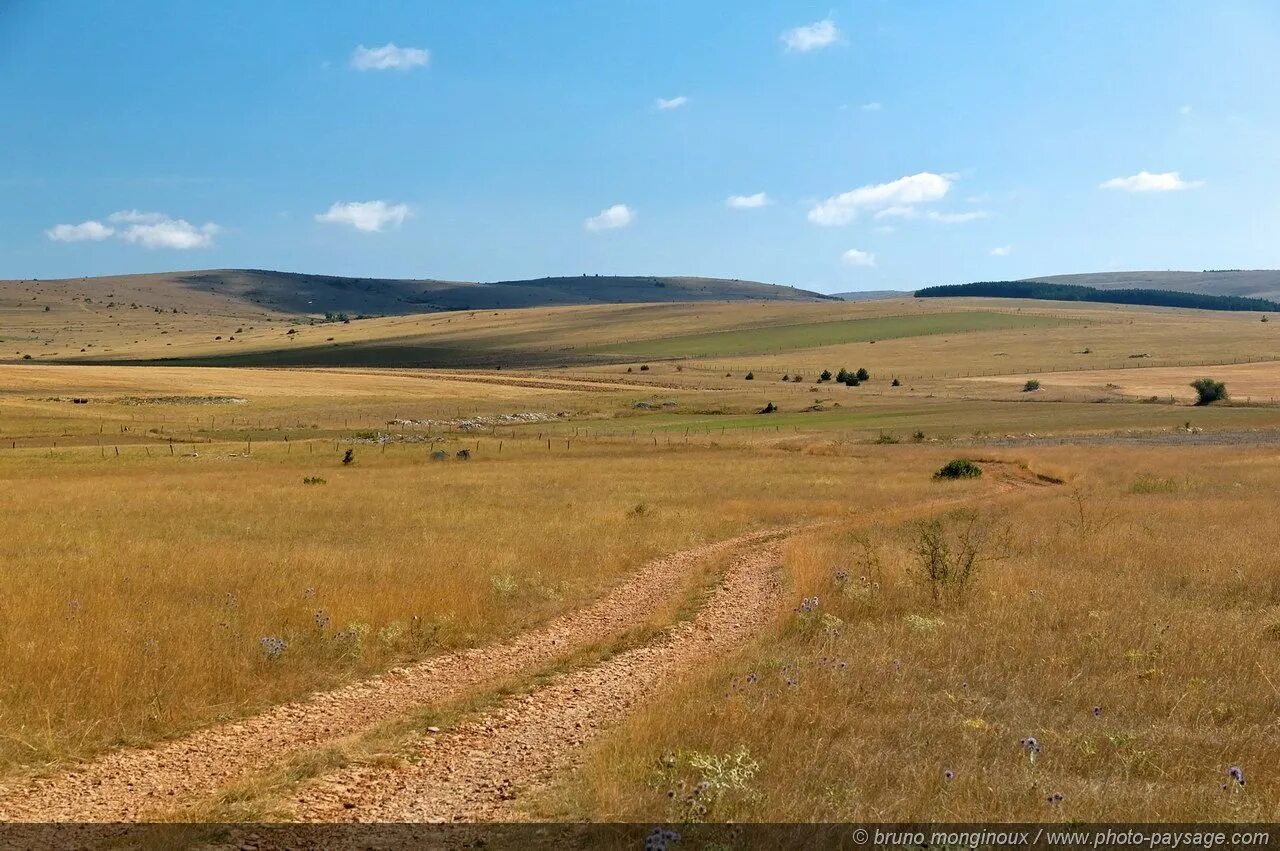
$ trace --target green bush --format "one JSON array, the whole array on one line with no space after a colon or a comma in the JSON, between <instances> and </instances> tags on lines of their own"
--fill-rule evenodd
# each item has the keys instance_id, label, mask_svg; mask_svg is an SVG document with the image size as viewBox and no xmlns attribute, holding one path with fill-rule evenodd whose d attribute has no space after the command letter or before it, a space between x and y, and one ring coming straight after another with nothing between
<instances>
[{"instance_id":1,"label":"green bush","mask_svg":"<svg viewBox=\"0 0 1280 851\"><path fill-rule=\"evenodd\" d=\"M824 369L820 375L819 381L822 382L830 381L832 377L832 373L828 370Z\"/></svg>"},{"instance_id":2,"label":"green bush","mask_svg":"<svg viewBox=\"0 0 1280 851\"><path fill-rule=\"evenodd\" d=\"M952 479L977 478L982 475L982 470L978 465L967 459L952 459L934 474L934 479Z\"/></svg>"},{"instance_id":3,"label":"green bush","mask_svg":"<svg viewBox=\"0 0 1280 851\"><path fill-rule=\"evenodd\" d=\"M1196 390L1197 396L1196 405L1202 406L1211 404L1215 402L1227 400L1229 397L1224 383L1210 378L1199 378L1189 384Z\"/></svg>"},{"instance_id":4,"label":"green bush","mask_svg":"<svg viewBox=\"0 0 1280 851\"><path fill-rule=\"evenodd\" d=\"M1031 392L1038 391L1041 387L1040 382L1035 379L1031 379L1025 382L1023 390L1025 392Z\"/></svg>"},{"instance_id":5,"label":"green bush","mask_svg":"<svg viewBox=\"0 0 1280 851\"><path fill-rule=\"evenodd\" d=\"M855 376L860 382L869 380L869 372L864 368L860 368L856 371Z\"/></svg>"}]
</instances>

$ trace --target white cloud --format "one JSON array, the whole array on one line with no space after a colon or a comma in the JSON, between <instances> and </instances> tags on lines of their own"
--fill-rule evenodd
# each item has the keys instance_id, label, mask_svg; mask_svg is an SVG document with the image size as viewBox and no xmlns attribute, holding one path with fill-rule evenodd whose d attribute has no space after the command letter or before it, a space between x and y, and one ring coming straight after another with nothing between
<instances>
[{"instance_id":1,"label":"white cloud","mask_svg":"<svg viewBox=\"0 0 1280 851\"><path fill-rule=\"evenodd\" d=\"M1190 105L1182 105L1179 109L1179 113L1184 116L1188 116L1192 114L1194 108Z\"/></svg>"},{"instance_id":2,"label":"white cloud","mask_svg":"<svg viewBox=\"0 0 1280 851\"><path fill-rule=\"evenodd\" d=\"M1158 173L1153 173L1142 171L1137 174L1127 177L1118 177L1110 179L1100 184L1099 188L1106 189L1115 189L1130 192L1152 192L1175 191L1195 188L1203 185L1203 181L1184 181L1177 171Z\"/></svg>"},{"instance_id":3,"label":"white cloud","mask_svg":"<svg viewBox=\"0 0 1280 851\"><path fill-rule=\"evenodd\" d=\"M886 183L864 186L826 199L808 210L808 220L816 224L827 226L845 225L853 221L861 211L877 211L888 216L909 217L914 214L913 205L935 201L947 195L953 181L951 176L923 172Z\"/></svg>"},{"instance_id":4,"label":"white cloud","mask_svg":"<svg viewBox=\"0 0 1280 851\"><path fill-rule=\"evenodd\" d=\"M655 104L659 110L674 110L689 104L689 98L683 95L680 95L673 98L667 99L661 97L656 99Z\"/></svg>"},{"instance_id":5,"label":"white cloud","mask_svg":"<svg viewBox=\"0 0 1280 851\"><path fill-rule=\"evenodd\" d=\"M864 104L860 107L862 111L875 112L881 111L883 107L881 103L877 101L873 101Z\"/></svg>"},{"instance_id":6,"label":"white cloud","mask_svg":"<svg viewBox=\"0 0 1280 851\"><path fill-rule=\"evenodd\" d=\"M216 224L210 223L197 227L182 219L170 219L166 217L154 222L133 224L120 234L121 238L128 242L141 245L149 249L166 248L185 250L210 247L213 243L213 237L221 230Z\"/></svg>"},{"instance_id":7,"label":"white cloud","mask_svg":"<svg viewBox=\"0 0 1280 851\"><path fill-rule=\"evenodd\" d=\"M839 41L841 35L832 18L828 18L808 25L796 27L783 33L780 37L788 51L801 52L807 52L827 47Z\"/></svg>"},{"instance_id":8,"label":"white cloud","mask_svg":"<svg viewBox=\"0 0 1280 851\"><path fill-rule=\"evenodd\" d=\"M401 48L390 42L380 47L367 48L362 44L355 49L350 60L351 67L362 71L407 70L428 64L430 55L428 50L416 48Z\"/></svg>"},{"instance_id":9,"label":"white cloud","mask_svg":"<svg viewBox=\"0 0 1280 851\"><path fill-rule=\"evenodd\" d=\"M163 213L147 212L132 209L114 212L107 217L108 221L125 227L117 228L92 220L76 225L58 225L46 232L49 237L58 241L103 240L113 236L124 241L151 249L162 248L185 250L212 246L214 236L222 230L217 224L209 223L197 226L183 219L174 219Z\"/></svg>"},{"instance_id":10,"label":"white cloud","mask_svg":"<svg viewBox=\"0 0 1280 851\"><path fill-rule=\"evenodd\" d=\"M88 241L101 241L111 236L115 233L114 229L94 220L89 220L79 224L59 224L45 231L48 238L55 241L65 242Z\"/></svg>"},{"instance_id":11,"label":"white cloud","mask_svg":"<svg viewBox=\"0 0 1280 851\"><path fill-rule=\"evenodd\" d=\"M872 267L876 265L876 258L874 254L857 249L848 249L842 256L842 262L847 265L862 267Z\"/></svg>"},{"instance_id":12,"label":"white cloud","mask_svg":"<svg viewBox=\"0 0 1280 851\"><path fill-rule=\"evenodd\" d=\"M733 195L728 197L725 202L728 207L735 209L752 209L765 207L772 203L772 202L765 192L759 192L751 195Z\"/></svg>"},{"instance_id":13,"label":"white cloud","mask_svg":"<svg viewBox=\"0 0 1280 851\"><path fill-rule=\"evenodd\" d=\"M313 216L317 222L326 223L344 224L365 232L379 232L388 224L399 227L410 214L410 208L405 204L393 204L380 200L362 202L334 202L326 212Z\"/></svg>"},{"instance_id":14,"label":"white cloud","mask_svg":"<svg viewBox=\"0 0 1280 851\"><path fill-rule=\"evenodd\" d=\"M621 228L630 225L636 218L636 212L624 204L615 204L601 211L598 215L585 219L584 226L588 231L599 231Z\"/></svg>"},{"instance_id":15,"label":"white cloud","mask_svg":"<svg viewBox=\"0 0 1280 851\"><path fill-rule=\"evenodd\" d=\"M1006 245L993 248L989 251L990 256L997 257L1008 257L1013 251L1013 245Z\"/></svg>"}]
</instances>

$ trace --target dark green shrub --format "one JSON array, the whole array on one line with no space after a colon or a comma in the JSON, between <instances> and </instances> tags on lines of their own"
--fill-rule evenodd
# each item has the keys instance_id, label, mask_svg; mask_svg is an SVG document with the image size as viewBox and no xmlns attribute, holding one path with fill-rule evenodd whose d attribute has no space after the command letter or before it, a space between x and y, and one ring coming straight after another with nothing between
<instances>
[{"instance_id":1,"label":"dark green shrub","mask_svg":"<svg viewBox=\"0 0 1280 851\"><path fill-rule=\"evenodd\" d=\"M977 478L982 475L982 470L978 465L967 459L952 459L934 474L934 479L952 479Z\"/></svg>"},{"instance_id":2,"label":"dark green shrub","mask_svg":"<svg viewBox=\"0 0 1280 851\"><path fill-rule=\"evenodd\" d=\"M891 387L897 387L901 386L901 382L898 378L894 378L891 383Z\"/></svg>"},{"instance_id":3,"label":"dark green shrub","mask_svg":"<svg viewBox=\"0 0 1280 851\"><path fill-rule=\"evenodd\" d=\"M1038 391L1041 386L1039 381L1035 379L1032 379L1025 382L1023 390L1025 392L1031 392Z\"/></svg>"},{"instance_id":4,"label":"dark green shrub","mask_svg":"<svg viewBox=\"0 0 1280 851\"><path fill-rule=\"evenodd\" d=\"M864 368L860 368L856 371L855 376L860 382L869 380L869 372Z\"/></svg>"},{"instance_id":5,"label":"dark green shrub","mask_svg":"<svg viewBox=\"0 0 1280 851\"><path fill-rule=\"evenodd\" d=\"M832 373L828 370L824 369L820 375L819 381L822 382L830 381L832 378Z\"/></svg>"},{"instance_id":6,"label":"dark green shrub","mask_svg":"<svg viewBox=\"0 0 1280 851\"><path fill-rule=\"evenodd\" d=\"M1191 386L1196 390L1197 396L1196 405L1202 406L1229 399L1225 383L1208 378L1201 378L1191 382Z\"/></svg>"},{"instance_id":7,"label":"dark green shrub","mask_svg":"<svg viewBox=\"0 0 1280 851\"><path fill-rule=\"evenodd\" d=\"M745 377L745 380L754 380L754 373L752 372L748 372Z\"/></svg>"}]
</instances>

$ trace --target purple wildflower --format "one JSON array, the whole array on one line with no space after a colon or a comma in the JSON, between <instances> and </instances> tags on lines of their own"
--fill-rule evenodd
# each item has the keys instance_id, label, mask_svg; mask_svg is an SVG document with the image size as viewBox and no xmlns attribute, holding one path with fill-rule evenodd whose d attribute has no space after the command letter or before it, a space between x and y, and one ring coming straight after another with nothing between
<instances>
[{"instance_id":1,"label":"purple wildflower","mask_svg":"<svg viewBox=\"0 0 1280 851\"><path fill-rule=\"evenodd\" d=\"M1242 769L1238 766L1231 766L1227 772L1229 776L1238 786L1243 787L1245 784L1245 778Z\"/></svg>"}]
</instances>

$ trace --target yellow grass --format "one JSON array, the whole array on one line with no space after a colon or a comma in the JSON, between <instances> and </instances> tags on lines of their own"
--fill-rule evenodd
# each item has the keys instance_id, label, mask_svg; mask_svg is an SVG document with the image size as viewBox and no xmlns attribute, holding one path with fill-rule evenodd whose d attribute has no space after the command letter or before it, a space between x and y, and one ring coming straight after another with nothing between
<instances>
[{"instance_id":1,"label":"yellow grass","mask_svg":"<svg viewBox=\"0 0 1280 851\"><path fill-rule=\"evenodd\" d=\"M535 804L540 815L663 820L691 816L686 793L702 776L690 755L735 756L758 765L747 785L712 802L705 817L744 819L1275 819L1277 669L1280 593L1268 561L1280 456L1269 448L1042 447L998 450L1069 484L1022 490L994 501L1016 534L1004 560L988 565L964 600L938 606L914 579L912 520L940 512L937 499L987 502L998 481L937 485L929 474L952 456L991 453L947 440L1003 434L1172 430L1189 419L1209 430L1274 429L1280 414L1273 406L1190 408L1187 381L1203 373L1225 381L1236 397L1269 396L1277 382L1271 365L1182 367L1270 354L1274 325L1241 315L1094 306L969 301L859 305L632 305L403 317L303 328L286 343L282 321L244 332L245 345L267 352L343 334L348 343L573 354L581 347L783 322L875 317L944 309L1020 310L1071 321L1051 328L917 337L719 360L578 364L556 369L309 369L0 365L0 578L0 770L13 772L131 742L154 741L445 650L505 636L585 603L651 557L750 529L821 518L846 518L836 529L795 538L786 547L787 598L770 633L713 669L681 675L672 692L596 745L578 779ZM75 302L87 332L125 357L222 351L205 336L230 317L192 313L192 327L163 335L104 316ZM814 384L818 371L867 366L874 379L859 389ZM13 303L32 333L61 334L68 317ZM536 413L534 421L466 429L463 418ZM477 450L473 462L430 462L434 448ZM1247 790L1221 790L1231 764L1247 771ZM1029 735L1043 746L1034 768L1017 742ZM288 645L274 660L260 642L274 636ZM1043 381L1040 394L1019 391L1031 374ZM1177 405L1134 401L1173 392ZM794 611L810 596L821 601L813 614ZM1083 529L1072 489L1085 492ZM904 443L872 446L881 433Z\"/></svg>"},{"instance_id":2,"label":"yellow grass","mask_svg":"<svg viewBox=\"0 0 1280 851\"><path fill-rule=\"evenodd\" d=\"M744 530L843 512L853 486L874 503L892 498L896 473L851 458L838 461L783 452L582 443L568 450L525 440L507 441L500 456L493 441L471 462L428 462L426 446L356 447L356 464L344 468L326 442L314 454L278 443L257 446L249 457L236 445L201 446L198 458L131 452L102 459L94 448L7 452L0 459L0 505L8 532L0 547L4 592L0 606L0 754L8 765L84 754L121 741L144 741L235 715L408 659L504 635L581 604L649 558ZM259 640L275 636L289 643L279 660L270 660ZM303 484L307 476L320 476L325 484Z\"/></svg>"},{"instance_id":3,"label":"yellow grass","mask_svg":"<svg viewBox=\"0 0 1280 851\"><path fill-rule=\"evenodd\" d=\"M813 595L821 601L814 614L780 611L777 630L734 658L675 688L675 695L642 712L594 751L579 780L546 806L553 812L642 821L688 817L691 791L709 772L695 767L696 755L742 754L759 769L746 788L701 796L709 819L792 821L1122 820L1274 821L1279 749L1271 732L1280 691L1275 649L1280 633L1280 592L1269 557L1268 531L1280 518L1270 495L1280 482L1280 457L1268 451L1106 450L1082 455L1058 450L1032 460L1073 470L1077 485L1023 494L1003 509L1014 534L1002 560L987 564L963 600L937 605L919 582L911 525L884 525L812 535L793 542L786 556L790 607ZM1042 748L1034 765L1020 741L1035 736ZM1239 789L1226 774L1232 765L1243 767L1248 785ZM1083 515L1071 493L1083 486Z\"/></svg>"}]
</instances>

